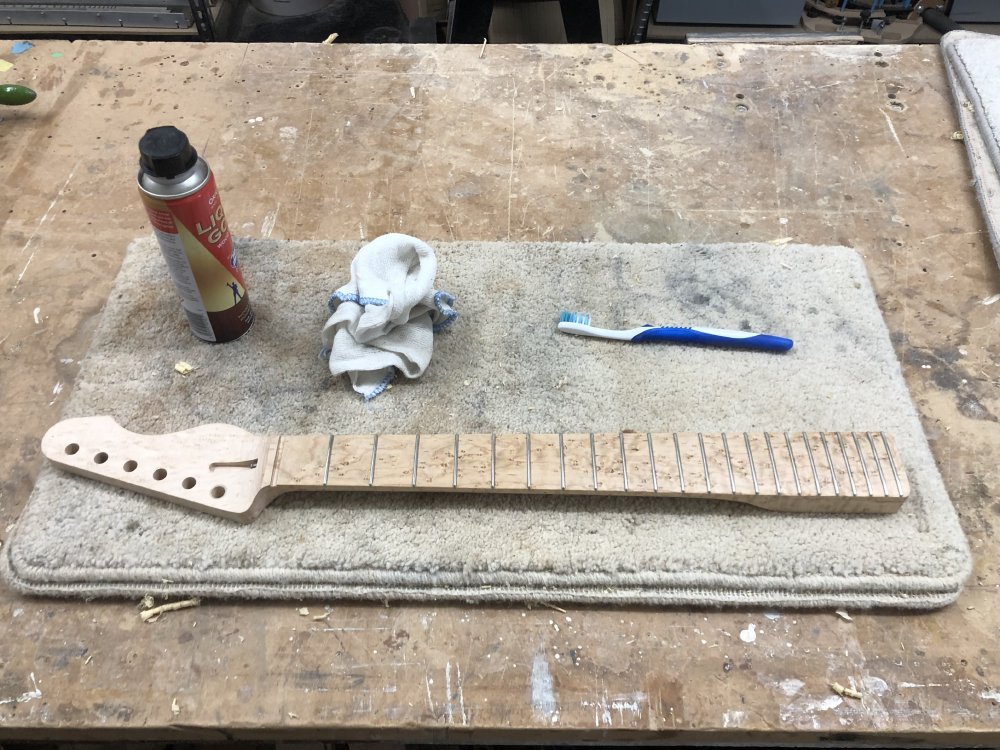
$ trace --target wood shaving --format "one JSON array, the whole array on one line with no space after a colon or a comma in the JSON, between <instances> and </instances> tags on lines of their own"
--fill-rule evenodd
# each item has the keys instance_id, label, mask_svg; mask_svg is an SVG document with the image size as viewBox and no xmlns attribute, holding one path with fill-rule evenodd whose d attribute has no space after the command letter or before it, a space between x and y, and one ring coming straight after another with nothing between
<instances>
[{"instance_id":1,"label":"wood shaving","mask_svg":"<svg viewBox=\"0 0 1000 750\"><path fill-rule=\"evenodd\" d=\"M330 613L329 612L321 614L315 615L312 618L313 621L321 621L325 620L329 617Z\"/></svg>"},{"instance_id":2,"label":"wood shaving","mask_svg":"<svg viewBox=\"0 0 1000 750\"><path fill-rule=\"evenodd\" d=\"M186 362L182 361L178 361L174 366L175 371L183 376L187 376L193 372L195 367Z\"/></svg>"},{"instance_id":3,"label":"wood shaving","mask_svg":"<svg viewBox=\"0 0 1000 750\"><path fill-rule=\"evenodd\" d=\"M770 244L778 246L784 245L792 242L792 238L790 237L783 238L772 240L768 243Z\"/></svg>"},{"instance_id":4,"label":"wood shaving","mask_svg":"<svg viewBox=\"0 0 1000 750\"><path fill-rule=\"evenodd\" d=\"M836 610L835 614L843 620L847 622L853 622L853 618L844 610Z\"/></svg>"},{"instance_id":5,"label":"wood shaving","mask_svg":"<svg viewBox=\"0 0 1000 750\"><path fill-rule=\"evenodd\" d=\"M144 610L152 609L155 605L155 601L152 595L146 594L141 600L139 605L139 609Z\"/></svg>"},{"instance_id":6,"label":"wood shaving","mask_svg":"<svg viewBox=\"0 0 1000 750\"><path fill-rule=\"evenodd\" d=\"M964 141L964 134L960 131L955 131L951 134L950 139L954 141Z\"/></svg>"},{"instance_id":7,"label":"wood shaving","mask_svg":"<svg viewBox=\"0 0 1000 750\"><path fill-rule=\"evenodd\" d=\"M174 716L178 716L180 714L181 710L176 698L172 698L171 711Z\"/></svg>"},{"instance_id":8,"label":"wood shaving","mask_svg":"<svg viewBox=\"0 0 1000 750\"><path fill-rule=\"evenodd\" d=\"M301 616L309 616L309 609L306 607L302 607L297 610L298 614Z\"/></svg>"},{"instance_id":9,"label":"wood shaving","mask_svg":"<svg viewBox=\"0 0 1000 750\"><path fill-rule=\"evenodd\" d=\"M84 663L85 664L89 664L91 663L93 659L93 655L92 654L88 655Z\"/></svg>"},{"instance_id":10,"label":"wood shaving","mask_svg":"<svg viewBox=\"0 0 1000 750\"><path fill-rule=\"evenodd\" d=\"M862 697L862 693L852 688L846 687L837 682L830 683L830 688L840 696L860 700Z\"/></svg>"},{"instance_id":11,"label":"wood shaving","mask_svg":"<svg viewBox=\"0 0 1000 750\"><path fill-rule=\"evenodd\" d=\"M287 715L290 719L295 719L299 718L297 714L292 712L288 712Z\"/></svg>"},{"instance_id":12,"label":"wood shaving","mask_svg":"<svg viewBox=\"0 0 1000 750\"><path fill-rule=\"evenodd\" d=\"M200 606L200 600L196 598L189 599L165 604L140 612L139 615L141 620L148 623L155 622L162 613Z\"/></svg>"},{"instance_id":13,"label":"wood shaving","mask_svg":"<svg viewBox=\"0 0 1000 750\"><path fill-rule=\"evenodd\" d=\"M323 40L322 44L330 45L339 37L339 33L331 33L327 38Z\"/></svg>"}]
</instances>

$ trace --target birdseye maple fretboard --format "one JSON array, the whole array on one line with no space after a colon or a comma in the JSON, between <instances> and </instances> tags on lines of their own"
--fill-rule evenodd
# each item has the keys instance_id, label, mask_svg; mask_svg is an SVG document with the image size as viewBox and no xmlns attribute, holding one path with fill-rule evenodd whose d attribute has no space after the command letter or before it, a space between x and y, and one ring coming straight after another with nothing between
<instances>
[{"instance_id":1,"label":"birdseye maple fretboard","mask_svg":"<svg viewBox=\"0 0 1000 750\"><path fill-rule=\"evenodd\" d=\"M625 495L706 498L746 503L776 511L883 513L896 511L910 492L905 470L892 438L882 432L643 433L625 432L608 434L414 434L281 436L272 440L269 453L270 486L285 491L300 489L379 489L388 490Z\"/></svg>"}]
</instances>

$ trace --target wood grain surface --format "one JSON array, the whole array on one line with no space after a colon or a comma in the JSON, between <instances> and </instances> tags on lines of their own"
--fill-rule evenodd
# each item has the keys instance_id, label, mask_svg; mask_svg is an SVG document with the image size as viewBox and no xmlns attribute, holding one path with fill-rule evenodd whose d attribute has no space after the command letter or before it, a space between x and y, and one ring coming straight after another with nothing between
<instances>
[{"instance_id":1,"label":"wood grain surface","mask_svg":"<svg viewBox=\"0 0 1000 750\"><path fill-rule=\"evenodd\" d=\"M0 41L0 57L14 63L2 82L30 84L40 95L30 106L0 109L0 278L0 380L4 420L0 432L0 535L14 523L40 467L39 438L58 419L128 241L150 231L135 190L136 142L146 127L172 122L187 131L214 168L231 225L238 235L298 239L363 239L401 230L428 240L788 241L853 246L863 253L936 459L974 550L975 571L957 605L930 614L570 609L399 604L202 604L143 624L133 603L28 599L0 590L0 738L220 738L586 741L995 744L1000 741L998 524L998 272L981 220L937 47L520 46L476 48L40 41L17 57ZM860 700L834 694L831 682L858 689Z\"/></svg>"},{"instance_id":2,"label":"wood grain surface","mask_svg":"<svg viewBox=\"0 0 1000 750\"><path fill-rule=\"evenodd\" d=\"M906 470L892 437L884 433L783 433L772 440L772 433L591 433L565 434L480 434L262 435L224 424L206 424L180 432L145 435L125 430L109 416L63 419L47 431L41 441L43 455L62 470L238 521L250 522L280 493L299 491L392 490L475 493L660 496L666 504L674 498L702 498L743 503L778 512L891 513L898 510L911 492ZM766 466L759 474L752 444L766 447ZM523 443L523 451L510 450L510 445ZM701 482L688 481L700 469ZM698 445L693 454L680 446ZM798 468L803 455L808 468ZM590 485L578 480L589 474ZM429 451L421 454L421 441Z\"/></svg>"}]
</instances>

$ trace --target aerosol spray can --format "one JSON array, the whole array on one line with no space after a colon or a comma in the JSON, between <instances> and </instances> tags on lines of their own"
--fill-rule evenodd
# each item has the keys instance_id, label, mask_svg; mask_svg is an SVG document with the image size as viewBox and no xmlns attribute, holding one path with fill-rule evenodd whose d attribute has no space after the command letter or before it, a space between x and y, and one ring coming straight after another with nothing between
<instances>
[{"instance_id":1,"label":"aerosol spray can","mask_svg":"<svg viewBox=\"0 0 1000 750\"><path fill-rule=\"evenodd\" d=\"M228 225L211 169L197 153L183 132L171 125L149 129L139 141L140 161L138 184L140 193L171 276L181 297L182 306L194 335L206 341L220 343L237 339L249 330L254 320L247 290L238 263Z\"/></svg>"}]
</instances>

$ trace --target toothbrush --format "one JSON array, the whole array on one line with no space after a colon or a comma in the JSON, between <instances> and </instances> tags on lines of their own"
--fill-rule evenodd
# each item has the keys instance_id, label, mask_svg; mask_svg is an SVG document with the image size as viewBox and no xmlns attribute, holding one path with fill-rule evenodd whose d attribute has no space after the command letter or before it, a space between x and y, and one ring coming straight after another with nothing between
<instances>
[{"instance_id":1,"label":"toothbrush","mask_svg":"<svg viewBox=\"0 0 1000 750\"><path fill-rule=\"evenodd\" d=\"M630 329L618 330L600 328L590 325L591 315L584 313L561 311L558 330L568 334L640 343L658 341L712 345L730 348L739 348L781 352L789 350L794 344L790 339L766 334L701 327L659 327L647 325Z\"/></svg>"}]
</instances>

